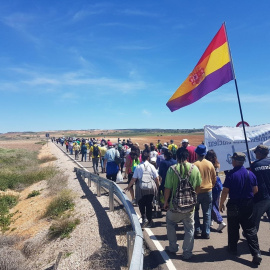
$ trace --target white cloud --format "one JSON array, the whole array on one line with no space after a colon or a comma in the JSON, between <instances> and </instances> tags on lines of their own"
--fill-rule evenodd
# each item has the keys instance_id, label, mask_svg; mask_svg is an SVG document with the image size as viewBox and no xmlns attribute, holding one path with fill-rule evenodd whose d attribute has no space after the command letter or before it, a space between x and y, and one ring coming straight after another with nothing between
<instances>
[{"instance_id":1,"label":"white cloud","mask_svg":"<svg viewBox=\"0 0 270 270\"><path fill-rule=\"evenodd\" d=\"M27 89L29 91L39 91L43 92L48 91L45 89L50 89L51 92L53 88L57 91L64 91L68 87L76 88L80 92L81 87L89 89L89 91L94 91L100 94L115 91L122 93L131 93L135 91L143 90L147 88L147 83L142 80L138 79L134 77L129 79L124 79L103 77L99 77L95 76L87 71L83 70L72 71L64 73L56 73L52 74L34 71L34 67L32 70L20 68L13 68L12 71L14 75L18 74L16 82L0 82L0 84L4 87L0 90L5 90L9 87L14 90L23 91Z\"/></svg>"},{"instance_id":2,"label":"white cloud","mask_svg":"<svg viewBox=\"0 0 270 270\"><path fill-rule=\"evenodd\" d=\"M149 110L144 109L143 111L142 109L142 114L148 117L150 117L152 115L151 112L147 111Z\"/></svg>"}]
</instances>

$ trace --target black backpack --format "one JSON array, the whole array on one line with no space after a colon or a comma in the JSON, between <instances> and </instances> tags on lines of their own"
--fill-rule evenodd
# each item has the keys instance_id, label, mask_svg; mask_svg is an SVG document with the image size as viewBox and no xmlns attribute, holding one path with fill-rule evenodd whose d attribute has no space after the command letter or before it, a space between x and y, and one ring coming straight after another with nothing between
<instances>
[{"instance_id":1,"label":"black backpack","mask_svg":"<svg viewBox=\"0 0 270 270\"><path fill-rule=\"evenodd\" d=\"M185 178L182 178L176 168L176 165L171 166L171 167L175 173L177 175L179 180L175 195L172 201L173 208L173 212L182 213L187 213L193 211L195 204L196 206L197 200L197 195L189 180L189 178L194 167L194 164L192 164Z\"/></svg>"},{"instance_id":2,"label":"black backpack","mask_svg":"<svg viewBox=\"0 0 270 270\"><path fill-rule=\"evenodd\" d=\"M95 146L94 144L93 149L93 157L95 157L95 158L99 156L99 150L98 146Z\"/></svg>"},{"instance_id":3,"label":"black backpack","mask_svg":"<svg viewBox=\"0 0 270 270\"><path fill-rule=\"evenodd\" d=\"M126 154L126 150L123 146L122 149L120 151L120 158L123 158L121 159L125 158Z\"/></svg>"}]
</instances>

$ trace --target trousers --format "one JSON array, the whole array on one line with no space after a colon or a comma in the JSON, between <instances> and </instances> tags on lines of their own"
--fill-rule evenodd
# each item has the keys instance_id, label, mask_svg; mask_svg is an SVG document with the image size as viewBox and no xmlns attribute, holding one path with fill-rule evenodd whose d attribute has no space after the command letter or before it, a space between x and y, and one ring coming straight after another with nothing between
<instances>
[{"instance_id":1,"label":"trousers","mask_svg":"<svg viewBox=\"0 0 270 270\"><path fill-rule=\"evenodd\" d=\"M255 256L256 254L260 254L260 251L258 242L257 231L253 217L253 199L247 199L240 202L236 202L229 200L227 204L227 214L228 242L228 246L231 251L237 251L237 243L239 239L239 230L241 226L246 237L249 249L252 256Z\"/></svg>"}]
</instances>

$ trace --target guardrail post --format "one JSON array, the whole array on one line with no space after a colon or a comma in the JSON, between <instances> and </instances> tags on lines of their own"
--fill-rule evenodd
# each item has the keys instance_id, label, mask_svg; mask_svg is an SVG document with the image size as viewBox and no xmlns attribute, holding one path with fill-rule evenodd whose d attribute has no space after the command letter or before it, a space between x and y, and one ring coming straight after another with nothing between
<instances>
[{"instance_id":1,"label":"guardrail post","mask_svg":"<svg viewBox=\"0 0 270 270\"><path fill-rule=\"evenodd\" d=\"M97 197L100 197L101 195L101 189L100 178L98 177L96 185L97 185Z\"/></svg>"},{"instance_id":2,"label":"guardrail post","mask_svg":"<svg viewBox=\"0 0 270 270\"><path fill-rule=\"evenodd\" d=\"M127 253L128 259L128 268L130 267L130 263L132 258L133 251L135 238L136 234L134 231L129 231L131 232L127 232L127 251L128 255Z\"/></svg>"},{"instance_id":3,"label":"guardrail post","mask_svg":"<svg viewBox=\"0 0 270 270\"><path fill-rule=\"evenodd\" d=\"M110 182L109 189L109 205L110 211L114 211L114 183L112 182Z\"/></svg>"},{"instance_id":4,"label":"guardrail post","mask_svg":"<svg viewBox=\"0 0 270 270\"><path fill-rule=\"evenodd\" d=\"M88 178L88 187L91 187L91 178L89 173Z\"/></svg>"}]
</instances>

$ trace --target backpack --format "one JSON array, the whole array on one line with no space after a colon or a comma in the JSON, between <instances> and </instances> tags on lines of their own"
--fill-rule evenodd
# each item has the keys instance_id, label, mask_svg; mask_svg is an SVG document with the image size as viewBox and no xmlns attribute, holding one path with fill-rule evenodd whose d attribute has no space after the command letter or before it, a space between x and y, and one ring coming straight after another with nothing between
<instances>
[{"instance_id":1,"label":"backpack","mask_svg":"<svg viewBox=\"0 0 270 270\"><path fill-rule=\"evenodd\" d=\"M160 150L162 149L162 144L160 142L157 147L159 151Z\"/></svg>"},{"instance_id":2,"label":"backpack","mask_svg":"<svg viewBox=\"0 0 270 270\"><path fill-rule=\"evenodd\" d=\"M93 149L93 157L97 158L99 154L99 150L98 146L95 146L94 144Z\"/></svg>"},{"instance_id":3,"label":"backpack","mask_svg":"<svg viewBox=\"0 0 270 270\"><path fill-rule=\"evenodd\" d=\"M179 181L174 198L172 199L173 211L173 212L182 213L187 213L192 211L197 202L197 195L189 180L189 178L194 167L194 164L192 164L185 178L182 178L176 168L176 165L171 166L172 169L178 177Z\"/></svg>"},{"instance_id":4,"label":"backpack","mask_svg":"<svg viewBox=\"0 0 270 270\"><path fill-rule=\"evenodd\" d=\"M174 144L172 144L171 153L172 151L173 159L176 159L176 153L177 149Z\"/></svg>"},{"instance_id":5,"label":"backpack","mask_svg":"<svg viewBox=\"0 0 270 270\"><path fill-rule=\"evenodd\" d=\"M150 172L146 169L147 167L143 163L144 167L143 174L141 179L139 181L139 186L141 190L154 190L154 180L152 175L152 171Z\"/></svg>"},{"instance_id":6,"label":"backpack","mask_svg":"<svg viewBox=\"0 0 270 270\"><path fill-rule=\"evenodd\" d=\"M122 149L120 151L120 156L122 159L125 158L126 154L126 150L123 146Z\"/></svg>"}]
</instances>

